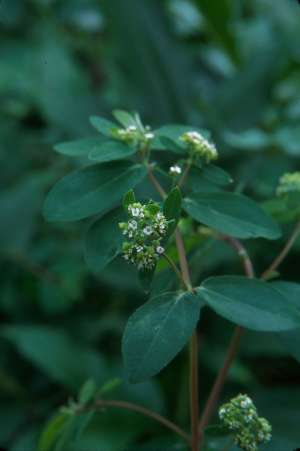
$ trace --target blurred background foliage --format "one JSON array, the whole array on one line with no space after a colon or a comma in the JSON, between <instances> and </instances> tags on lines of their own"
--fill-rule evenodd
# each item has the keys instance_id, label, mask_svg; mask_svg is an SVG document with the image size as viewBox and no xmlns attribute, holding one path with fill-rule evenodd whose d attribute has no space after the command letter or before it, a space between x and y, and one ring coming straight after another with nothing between
<instances>
[{"instance_id":1,"label":"blurred background foliage","mask_svg":"<svg viewBox=\"0 0 300 451\"><path fill-rule=\"evenodd\" d=\"M93 377L98 387L121 375L120 339L127 316L146 299L130 269L117 261L101 274L91 275L83 259L82 239L87 223L47 225L41 215L42 200L52 183L82 162L65 158L52 151L54 143L94 135L88 117L93 114L109 117L113 107L139 111L145 122L154 126L179 122L210 129L221 154L221 163L234 177L237 191L249 193L262 203L272 198L280 175L285 171L299 169L300 145L300 8L296 0L163 0L1 0L0 5L0 212L1 315L0 340L0 445L2 450L27 451L35 450L41 430L58 407L77 394L84 381ZM230 373L223 400L238 392L249 392L262 413L274 426L274 440L267 449L287 451L300 446L300 361L299 346L294 342L294 360L272 334L248 333L244 339L240 354ZM95 415L79 438L61 449L76 451L90 450L113 451L158 449L155 440L166 440L162 449L183 449L157 425L136 415L111 410ZM112 393L113 397L139 403L188 425L186 354L182 352L161 375L148 383L135 385L119 384ZM233 326L207 311L202 318L199 330L201 342L200 391L202 406L221 362ZM191 253L196 282L209 274L242 273L240 262L225 244L199 245L198 250ZM283 243L245 242L259 273L269 264ZM281 269L285 279L299 281L300 242L298 242ZM284 237L292 226L283 224ZM211 443L211 449L220 449L219 443Z\"/></svg>"}]
</instances>

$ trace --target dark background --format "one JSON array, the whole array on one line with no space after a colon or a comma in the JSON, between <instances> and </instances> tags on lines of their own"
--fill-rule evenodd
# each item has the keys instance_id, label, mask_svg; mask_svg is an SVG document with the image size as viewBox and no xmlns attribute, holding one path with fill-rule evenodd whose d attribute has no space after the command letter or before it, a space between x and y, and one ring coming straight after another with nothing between
<instances>
[{"instance_id":1,"label":"dark background","mask_svg":"<svg viewBox=\"0 0 300 451\"><path fill-rule=\"evenodd\" d=\"M120 108L139 111L145 122L154 126L176 122L191 124L210 129L220 152L220 164L234 176L237 190L251 195L261 202L273 197L279 176L284 172L299 169L300 145L300 9L297 0L168 0L1 0L0 5L0 279L0 445L6 451L30 451L36 449L38 438L47 421L69 397L74 397L85 380L92 377L99 387L121 375L120 339L127 318L146 298L130 268L117 261L100 275L92 275L83 261L82 239L87 223L47 224L41 214L42 202L46 192L55 181L81 163L56 154L52 149L56 142L94 135L88 119L93 113L110 118L111 109ZM264 449L288 451L300 445L300 400L300 345L291 344L293 359L274 335L248 333L244 338L241 352L230 372L223 399L243 391L252 396L262 415L270 420L274 429L274 442ZM161 427L136 415L111 410L97 415L76 442L69 442L67 451L113 451L157 449L155 444L169 438ZM110 396L137 402L162 413L184 425L188 425L187 380L187 353L183 352L158 377L144 384L130 386L121 383ZM221 361L233 326L206 311L200 323L200 393L202 406ZM241 263L226 245L214 243L209 250L202 246L192 260L196 280L212 274L242 274ZM262 241L244 243L253 258L258 275L272 260L283 244ZM299 281L300 240L281 268L285 280ZM291 225L283 224L284 235L289 233ZM176 450L176 438L171 436Z\"/></svg>"}]
</instances>

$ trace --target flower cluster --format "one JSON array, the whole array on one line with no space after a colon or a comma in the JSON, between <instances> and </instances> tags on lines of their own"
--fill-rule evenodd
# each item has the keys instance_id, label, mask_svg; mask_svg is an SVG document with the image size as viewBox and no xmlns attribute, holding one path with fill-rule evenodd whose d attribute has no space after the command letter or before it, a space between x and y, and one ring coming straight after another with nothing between
<instances>
[{"instance_id":1,"label":"flower cluster","mask_svg":"<svg viewBox=\"0 0 300 451\"><path fill-rule=\"evenodd\" d=\"M123 254L124 258L137 266L139 270L146 269L153 269L159 259L160 255L164 253L164 248L162 245L162 239L166 236L168 228L168 222L157 203L151 202L145 205L135 202L128 205L128 212L130 219L126 222L120 223L119 226L123 233L128 239L123 244Z\"/></svg>"},{"instance_id":2,"label":"flower cluster","mask_svg":"<svg viewBox=\"0 0 300 451\"><path fill-rule=\"evenodd\" d=\"M277 189L277 195L280 196L285 195L291 193L300 192L300 172L296 172L292 173L287 173L282 176L279 181L279 185Z\"/></svg>"},{"instance_id":3,"label":"flower cluster","mask_svg":"<svg viewBox=\"0 0 300 451\"><path fill-rule=\"evenodd\" d=\"M176 176L181 174L182 172L182 170L180 166L176 164L172 166L169 169L169 174L173 176Z\"/></svg>"},{"instance_id":4,"label":"flower cluster","mask_svg":"<svg viewBox=\"0 0 300 451\"><path fill-rule=\"evenodd\" d=\"M134 125L131 125L126 128L117 128L112 130L112 137L128 144L133 144L146 145L153 140L155 136L150 127L146 126L143 131Z\"/></svg>"},{"instance_id":5,"label":"flower cluster","mask_svg":"<svg viewBox=\"0 0 300 451\"><path fill-rule=\"evenodd\" d=\"M271 437L271 426L265 418L259 417L256 408L251 399L246 395L240 394L229 402L223 405L219 410L219 416L222 422L228 429L234 433L235 444L244 451L257 451L260 444L270 441Z\"/></svg>"},{"instance_id":6,"label":"flower cluster","mask_svg":"<svg viewBox=\"0 0 300 451\"><path fill-rule=\"evenodd\" d=\"M189 131L181 135L179 139L186 144L191 153L204 159L207 163L218 158L218 153L215 145L211 143L198 132L196 131Z\"/></svg>"}]
</instances>

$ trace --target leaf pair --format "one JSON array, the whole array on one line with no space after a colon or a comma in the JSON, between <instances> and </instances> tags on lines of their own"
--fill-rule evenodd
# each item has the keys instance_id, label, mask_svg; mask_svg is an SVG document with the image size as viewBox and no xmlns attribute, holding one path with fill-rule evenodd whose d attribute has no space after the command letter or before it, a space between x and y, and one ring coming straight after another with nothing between
<instances>
[{"instance_id":1,"label":"leaf pair","mask_svg":"<svg viewBox=\"0 0 300 451\"><path fill-rule=\"evenodd\" d=\"M126 373L131 382L140 382L156 374L170 362L185 345L195 329L199 320L201 308L206 305L213 309L217 314L234 323L243 327L257 331L274 332L293 331L285 333L292 334L300 327L300 304L296 305L288 301L285 284L279 283L270 284L256 279L234 276L221 276L207 279L194 293L186 292L171 292L156 296L141 307L130 317L124 333L122 348ZM283 339L290 339L293 335L283 335Z\"/></svg>"}]
</instances>

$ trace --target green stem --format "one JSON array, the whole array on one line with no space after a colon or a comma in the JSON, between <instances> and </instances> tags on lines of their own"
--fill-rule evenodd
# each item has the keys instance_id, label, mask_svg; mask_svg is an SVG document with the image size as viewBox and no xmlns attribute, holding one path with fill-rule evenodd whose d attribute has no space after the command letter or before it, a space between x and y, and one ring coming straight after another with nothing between
<instances>
[{"instance_id":1,"label":"green stem","mask_svg":"<svg viewBox=\"0 0 300 451\"><path fill-rule=\"evenodd\" d=\"M190 342L190 405L191 427L191 433L192 437L191 442L191 451L199 451L199 414L198 383L198 340L197 333L195 330ZM188 291L193 291L189 269L184 244L180 231L177 227L175 233L175 237L179 260L182 278L186 287L187 287ZM166 194L164 190L154 175L150 164L148 167L148 172L149 178L163 199L165 198Z\"/></svg>"},{"instance_id":2,"label":"green stem","mask_svg":"<svg viewBox=\"0 0 300 451\"><path fill-rule=\"evenodd\" d=\"M163 256L169 264L170 266L173 270L179 280L186 290L189 290L189 287L187 286L185 281L183 277L181 272L179 270L174 262L168 255L164 253Z\"/></svg>"},{"instance_id":3,"label":"green stem","mask_svg":"<svg viewBox=\"0 0 300 451\"><path fill-rule=\"evenodd\" d=\"M94 408L101 408L99 409L108 408L119 408L136 412L151 418L155 420L170 430L174 432L182 438L189 444L191 443L190 436L186 433L177 425L161 415L146 408L135 404L124 401L116 400L98 400L91 406L85 407L81 410L79 410L79 414L83 410Z\"/></svg>"},{"instance_id":4,"label":"green stem","mask_svg":"<svg viewBox=\"0 0 300 451\"><path fill-rule=\"evenodd\" d=\"M300 232L300 219L296 224L289 239L281 251L271 264L263 273L261 276L262 279L267 280L272 274L279 266L286 257L291 249L298 236Z\"/></svg>"},{"instance_id":5,"label":"green stem","mask_svg":"<svg viewBox=\"0 0 300 451\"><path fill-rule=\"evenodd\" d=\"M219 371L205 406L200 423L200 428L201 440L203 437L203 430L208 424L212 414L218 401L219 396L225 383L228 372L236 356L239 349L241 338L244 332L243 328L239 326L236 326L233 333L224 361L223 365ZM242 258L245 274L250 278L254 278L254 269L250 258L246 250L240 241L234 238L227 236L221 236L221 238L229 244L237 253Z\"/></svg>"}]
</instances>

